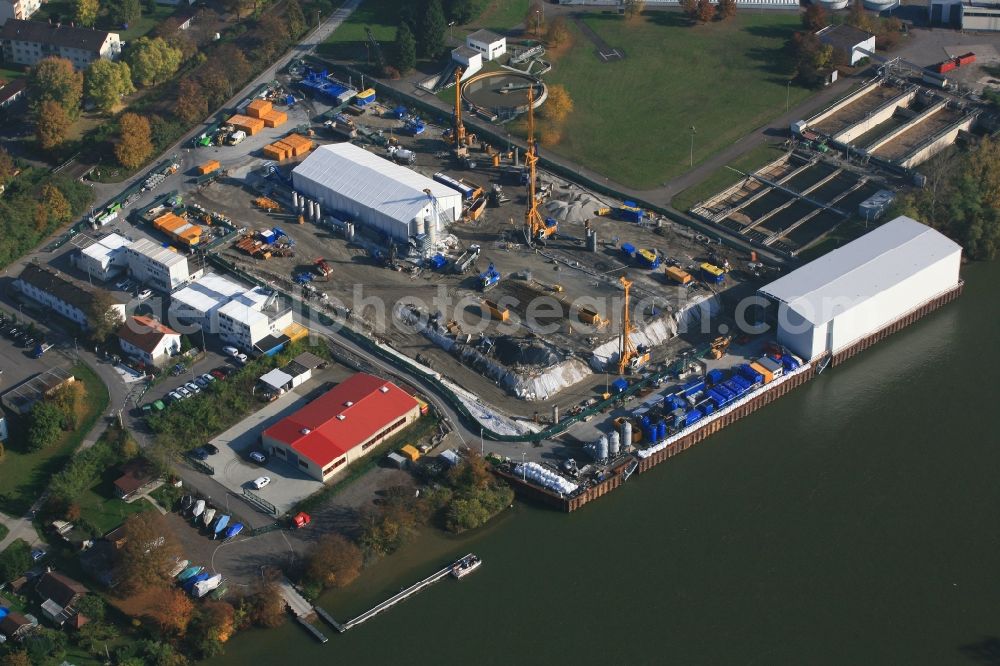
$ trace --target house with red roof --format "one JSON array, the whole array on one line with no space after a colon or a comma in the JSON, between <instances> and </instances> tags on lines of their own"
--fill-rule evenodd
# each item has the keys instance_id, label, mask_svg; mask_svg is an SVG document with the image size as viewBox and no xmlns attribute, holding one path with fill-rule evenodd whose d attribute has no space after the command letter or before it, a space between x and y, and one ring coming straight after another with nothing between
<instances>
[{"instance_id":1,"label":"house with red roof","mask_svg":"<svg viewBox=\"0 0 1000 666\"><path fill-rule=\"evenodd\" d=\"M138 359L147 365L155 365L166 359L172 354L179 352L181 347L180 334L161 323L151 317L135 315L127 319L117 332L121 349L126 355Z\"/></svg>"},{"instance_id":2,"label":"house with red roof","mask_svg":"<svg viewBox=\"0 0 1000 666\"><path fill-rule=\"evenodd\" d=\"M273 456L286 462L318 480L328 481L349 464L370 452L373 448L418 419L420 414L420 405L414 397L391 382L365 373L358 373L333 388L301 409L264 430L261 437L263 448Z\"/></svg>"}]
</instances>

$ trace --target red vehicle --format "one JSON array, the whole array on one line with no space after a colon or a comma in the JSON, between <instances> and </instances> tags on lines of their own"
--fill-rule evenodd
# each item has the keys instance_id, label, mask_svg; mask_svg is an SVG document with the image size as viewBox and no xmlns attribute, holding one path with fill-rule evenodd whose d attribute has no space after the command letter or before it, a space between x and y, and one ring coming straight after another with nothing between
<instances>
[{"instance_id":1,"label":"red vehicle","mask_svg":"<svg viewBox=\"0 0 1000 666\"><path fill-rule=\"evenodd\" d=\"M306 512L300 512L294 516L293 520L294 526L298 529L305 527L311 523L311 517Z\"/></svg>"}]
</instances>

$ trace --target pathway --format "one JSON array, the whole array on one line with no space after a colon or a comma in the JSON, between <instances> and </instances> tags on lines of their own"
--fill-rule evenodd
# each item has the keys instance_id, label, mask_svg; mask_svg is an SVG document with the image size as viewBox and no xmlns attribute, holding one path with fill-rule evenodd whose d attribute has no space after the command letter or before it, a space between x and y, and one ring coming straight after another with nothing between
<instances>
[{"instance_id":1,"label":"pathway","mask_svg":"<svg viewBox=\"0 0 1000 666\"><path fill-rule=\"evenodd\" d=\"M41 541L29 517L22 517L16 518L7 516L6 514L0 513L0 523L6 526L9 531L6 537L0 540L0 552L17 539L22 539L33 546Z\"/></svg>"}]
</instances>

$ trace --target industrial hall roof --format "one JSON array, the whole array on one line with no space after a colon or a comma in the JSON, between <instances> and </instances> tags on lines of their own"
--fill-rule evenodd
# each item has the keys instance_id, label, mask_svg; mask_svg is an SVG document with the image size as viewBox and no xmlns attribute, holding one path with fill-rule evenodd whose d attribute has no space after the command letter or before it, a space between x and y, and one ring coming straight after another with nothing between
<instances>
[{"instance_id":1,"label":"industrial hall roof","mask_svg":"<svg viewBox=\"0 0 1000 666\"><path fill-rule=\"evenodd\" d=\"M97 30L64 24L14 19L9 19L0 30L0 39L17 41L41 43L66 48L71 48L94 52L98 52L110 33L107 31Z\"/></svg>"},{"instance_id":2,"label":"industrial hall roof","mask_svg":"<svg viewBox=\"0 0 1000 666\"><path fill-rule=\"evenodd\" d=\"M828 26L815 33L823 43L831 45L836 49L850 51L860 44L870 39L873 35L867 32L846 24L841 24L834 26Z\"/></svg>"},{"instance_id":3,"label":"industrial hall roof","mask_svg":"<svg viewBox=\"0 0 1000 666\"><path fill-rule=\"evenodd\" d=\"M937 231L909 217L900 216L857 239L821 257L761 288L759 293L785 303L814 326L825 324L857 303L868 299L903 281L945 257L961 252L960 246Z\"/></svg>"},{"instance_id":4,"label":"industrial hall roof","mask_svg":"<svg viewBox=\"0 0 1000 666\"><path fill-rule=\"evenodd\" d=\"M497 33L484 29L480 29L468 35L467 39L483 43L491 44L499 41L504 38Z\"/></svg>"},{"instance_id":5,"label":"industrial hall roof","mask_svg":"<svg viewBox=\"0 0 1000 666\"><path fill-rule=\"evenodd\" d=\"M328 188L349 199L399 221L408 223L416 218L428 204L428 196L423 190L428 189L437 199L460 197L459 193L408 168L396 164L350 143L320 146L293 171L294 175L312 181Z\"/></svg>"}]
</instances>

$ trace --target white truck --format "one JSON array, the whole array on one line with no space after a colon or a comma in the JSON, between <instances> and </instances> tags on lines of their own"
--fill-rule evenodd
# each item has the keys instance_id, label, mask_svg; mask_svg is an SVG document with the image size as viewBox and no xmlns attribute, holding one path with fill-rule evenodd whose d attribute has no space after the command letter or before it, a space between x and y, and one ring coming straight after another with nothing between
<instances>
[{"instance_id":1,"label":"white truck","mask_svg":"<svg viewBox=\"0 0 1000 666\"><path fill-rule=\"evenodd\" d=\"M235 146L244 140L247 136L246 132L241 130L237 130L231 134L228 141L229 145Z\"/></svg>"}]
</instances>

